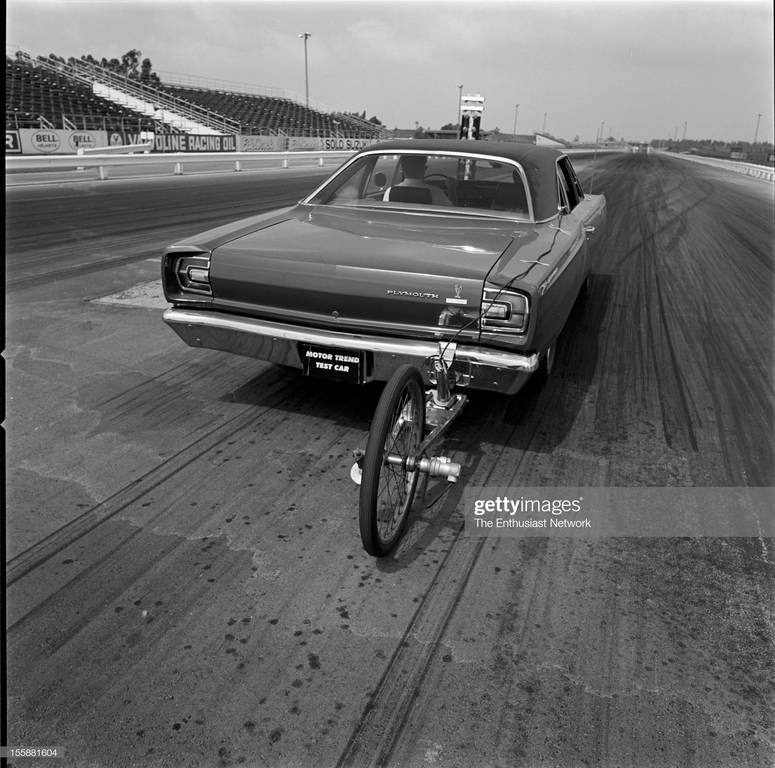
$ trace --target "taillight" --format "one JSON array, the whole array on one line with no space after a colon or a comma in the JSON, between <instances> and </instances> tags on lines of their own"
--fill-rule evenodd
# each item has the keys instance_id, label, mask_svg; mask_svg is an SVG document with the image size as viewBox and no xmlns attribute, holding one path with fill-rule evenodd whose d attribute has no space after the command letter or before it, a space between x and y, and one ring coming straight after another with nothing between
<instances>
[{"instance_id":1,"label":"taillight","mask_svg":"<svg viewBox=\"0 0 775 768\"><path fill-rule=\"evenodd\" d=\"M176 258L174 270L178 283L183 292L192 292L212 296L209 273L210 262L207 256L191 256L185 255Z\"/></svg>"},{"instance_id":2,"label":"taillight","mask_svg":"<svg viewBox=\"0 0 775 768\"><path fill-rule=\"evenodd\" d=\"M482 315L481 326L482 330L518 333L523 333L527 330L529 317L529 299L527 295L514 290L485 287L483 291L481 311Z\"/></svg>"}]
</instances>

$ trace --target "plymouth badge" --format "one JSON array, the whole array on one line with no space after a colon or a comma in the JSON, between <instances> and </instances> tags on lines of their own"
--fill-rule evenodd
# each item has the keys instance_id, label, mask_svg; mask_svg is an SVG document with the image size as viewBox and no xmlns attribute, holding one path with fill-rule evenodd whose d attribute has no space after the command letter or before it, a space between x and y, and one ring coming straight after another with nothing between
<instances>
[{"instance_id":1,"label":"plymouth badge","mask_svg":"<svg viewBox=\"0 0 775 768\"><path fill-rule=\"evenodd\" d=\"M427 299L437 299L440 297L437 293L422 291L416 291L393 289L387 289L385 293L389 296L396 296Z\"/></svg>"}]
</instances>

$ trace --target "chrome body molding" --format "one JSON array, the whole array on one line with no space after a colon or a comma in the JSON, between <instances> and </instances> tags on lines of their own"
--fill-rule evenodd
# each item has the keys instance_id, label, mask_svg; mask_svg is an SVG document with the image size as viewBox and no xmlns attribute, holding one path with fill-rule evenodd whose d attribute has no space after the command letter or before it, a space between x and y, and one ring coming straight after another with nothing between
<instances>
[{"instance_id":1,"label":"chrome body molding","mask_svg":"<svg viewBox=\"0 0 775 768\"><path fill-rule=\"evenodd\" d=\"M302 369L299 344L307 344L353 351L364 350L370 356L371 364L365 380L388 380L396 368L405 363L412 363L420 369L427 384L430 371L430 358L439 355L439 340L423 340L355 334L293 325L213 311L203 311L173 307L164 312L163 319L189 346L214 349ZM510 394L516 393L539 364L539 355L518 353L470 345L457 344L452 371L457 375L458 385Z\"/></svg>"}]
</instances>

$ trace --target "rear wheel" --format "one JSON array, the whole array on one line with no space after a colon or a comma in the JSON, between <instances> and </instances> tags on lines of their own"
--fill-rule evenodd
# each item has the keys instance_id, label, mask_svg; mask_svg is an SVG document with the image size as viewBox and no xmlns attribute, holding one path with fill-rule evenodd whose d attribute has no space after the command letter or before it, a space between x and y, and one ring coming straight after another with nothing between
<instances>
[{"instance_id":1,"label":"rear wheel","mask_svg":"<svg viewBox=\"0 0 775 768\"><path fill-rule=\"evenodd\" d=\"M425 400L422 379L418 370L410 365L405 365L397 370L384 389L373 418L363 459L359 506L359 525L363 546L370 555L380 557L389 554L398 542L405 526L417 486L419 469L407 469L407 459L415 459L424 434Z\"/></svg>"},{"instance_id":2,"label":"rear wheel","mask_svg":"<svg viewBox=\"0 0 775 768\"><path fill-rule=\"evenodd\" d=\"M557 340L555 339L546 351L544 355L539 362L539 366L531 378L531 384L537 391L544 387L551 375L554 365Z\"/></svg>"}]
</instances>

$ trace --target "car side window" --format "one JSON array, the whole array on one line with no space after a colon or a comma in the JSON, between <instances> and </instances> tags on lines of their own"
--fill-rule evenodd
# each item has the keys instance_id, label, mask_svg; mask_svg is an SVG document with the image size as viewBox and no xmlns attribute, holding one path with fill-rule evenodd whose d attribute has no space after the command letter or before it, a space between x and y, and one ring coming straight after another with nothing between
<instances>
[{"instance_id":1,"label":"car side window","mask_svg":"<svg viewBox=\"0 0 775 768\"><path fill-rule=\"evenodd\" d=\"M584 199L584 192L569 158L566 156L561 158L560 162L560 166L569 184L575 192L579 202Z\"/></svg>"},{"instance_id":2,"label":"car side window","mask_svg":"<svg viewBox=\"0 0 775 768\"><path fill-rule=\"evenodd\" d=\"M571 163L567 157L562 157L558 162L558 179L561 187L566 197L569 211L573 210L580 201L584 200L584 194Z\"/></svg>"},{"instance_id":3,"label":"car side window","mask_svg":"<svg viewBox=\"0 0 775 768\"><path fill-rule=\"evenodd\" d=\"M320 204L328 204L332 203L343 204L355 204L362 196L362 190L373 163L365 160L353 164L339 177L339 182L336 186L325 188L314 198L314 202Z\"/></svg>"},{"instance_id":4,"label":"car side window","mask_svg":"<svg viewBox=\"0 0 775 768\"><path fill-rule=\"evenodd\" d=\"M574 192L569 184L565 174L558 168L557 174L558 192L558 201L560 206L565 208L568 212L572 211L578 201Z\"/></svg>"},{"instance_id":5,"label":"car side window","mask_svg":"<svg viewBox=\"0 0 775 768\"><path fill-rule=\"evenodd\" d=\"M399 175L398 166L398 155L380 155L374 164L367 181L363 196L369 198L381 199L385 190L390 184L395 183L395 178Z\"/></svg>"}]
</instances>

